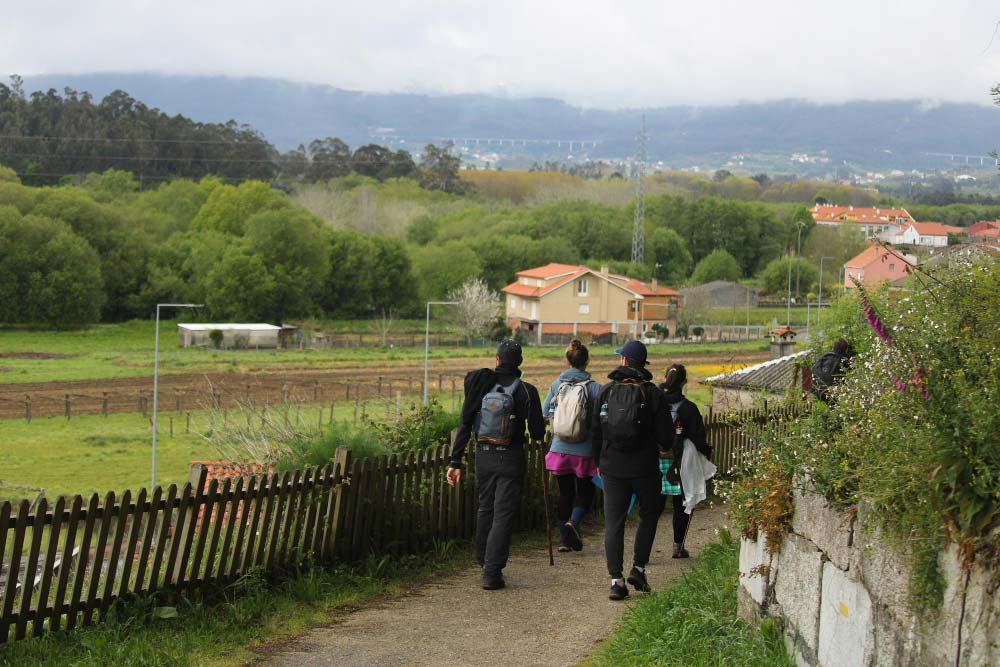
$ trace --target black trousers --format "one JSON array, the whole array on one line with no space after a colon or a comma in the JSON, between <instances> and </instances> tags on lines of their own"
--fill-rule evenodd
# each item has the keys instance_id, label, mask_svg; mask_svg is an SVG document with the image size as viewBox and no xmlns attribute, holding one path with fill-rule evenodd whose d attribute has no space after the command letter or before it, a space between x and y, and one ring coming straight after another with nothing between
<instances>
[{"instance_id":1,"label":"black trousers","mask_svg":"<svg viewBox=\"0 0 1000 667\"><path fill-rule=\"evenodd\" d=\"M499 450L493 446L477 445L475 465L477 491L479 503L475 537L476 558L486 575L498 575L507 564L515 517L520 506L525 472L525 456L521 447Z\"/></svg>"},{"instance_id":2,"label":"black trousers","mask_svg":"<svg viewBox=\"0 0 1000 667\"><path fill-rule=\"evenodd\" d=\"M570 473L562 475L555 475L559 490L559 498L556 510L556 517L561 524L569 521L574 507L581 507L584 511L589 510L596 492L596 488L591 479L585 479L577 478L575 474Z\"/></svg>"},{"instance_id":3,"label":"black trousers","mask_svg":"<svg viewBox=\"0 0 1000 667\"><path fill-rule=\"evenodd\" d=\"M672 514L673 540L674 544L683 547L686 537L692 515L687 514L684 509L684 495L669 496L672 500ZM661 494L660 507L660 515L665 511L668 496Z\"/></svg>"},{"instance_id":4,"label":"black trousers","mask_svg":"<svg viewBox=\"0 0 1000 667\"><path fill-rule=\"evenodd\" d=\"M608 571L612 578L622 578L624 553L624 530L628 508L632 494L636 493L639 516L639 522L636 533L633 556L633 565L644 566L648 563L654 540L661 506L659 500L661 483L659 475L640 478L616 478L602 474L604 489L605 535L605 551Z\"/></svg>"}]
</instances>

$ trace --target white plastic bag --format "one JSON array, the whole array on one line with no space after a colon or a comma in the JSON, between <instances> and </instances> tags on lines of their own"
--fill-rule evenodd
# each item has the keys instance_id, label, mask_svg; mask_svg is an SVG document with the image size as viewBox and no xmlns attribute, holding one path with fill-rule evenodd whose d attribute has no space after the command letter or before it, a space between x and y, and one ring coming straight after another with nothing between
<instances>
[{"instance_id":1,"label":"white plastic bag","mask_svg":"<svg viewBox=\"0 0 1000 667\"><path fill-rule=\"evenodd\" d=\"M690 515L697 504L706 499L707 495L707 489L706 482L716 474L717 470L716 466L697 450L695 446L689 439L684 439L680 472L681 482L684 494L684 500L685 512Z\"/></svg>"}]
</instances>

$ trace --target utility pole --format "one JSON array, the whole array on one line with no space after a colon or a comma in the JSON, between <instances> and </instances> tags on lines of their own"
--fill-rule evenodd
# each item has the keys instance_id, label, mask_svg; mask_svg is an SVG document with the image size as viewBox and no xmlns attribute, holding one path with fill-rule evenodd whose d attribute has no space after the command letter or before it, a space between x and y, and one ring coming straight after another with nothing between
<instances>
[{"instance_id":1,"label":"utility pole","mask_svg":"<svg viewBox=\"0 0 1000 667\"><path fill-rule=\"evenodd\" d=\"M633 176L635 180L636 196L631 260L635 264L644 264L644 222L645 212L644 189L644 176L647 158L645 114L642 114L641 127L638 137L638 153L633 165Z\"/></svg>"}]
</instances>

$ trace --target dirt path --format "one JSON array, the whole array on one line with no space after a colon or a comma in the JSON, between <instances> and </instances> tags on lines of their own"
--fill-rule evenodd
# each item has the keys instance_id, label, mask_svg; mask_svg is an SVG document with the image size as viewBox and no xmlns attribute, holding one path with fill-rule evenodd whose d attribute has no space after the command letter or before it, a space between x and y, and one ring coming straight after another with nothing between
<instances>
[{"instance_id":1,"label":"dirt path","mask_svg":"<svg viewBox=\"0 0 1000 667\"><path fill-rule=\"evenodd\" d=\"M457 574L428 582L408 593L333 619L331 626L318 628L264 657L258 664L273 667L481 667L559 667L576 665L611 633L627 605L607 600L609 582L604 561L602 536L596 531L586 538L583 552L556 555L556 566L549 567L546 549L517 549L506 569L508 588L493 592L480 590L480 571L473 566ZM688 539L692 560L670 559L671 538L669 513L662 516L648 573L653 590L659 590L690 566L706 543L712 542L724 519L724 507L699 508L694 515ZM631 527L626 546L626 564L631 556Z\"/></svg>"}]
</instances>

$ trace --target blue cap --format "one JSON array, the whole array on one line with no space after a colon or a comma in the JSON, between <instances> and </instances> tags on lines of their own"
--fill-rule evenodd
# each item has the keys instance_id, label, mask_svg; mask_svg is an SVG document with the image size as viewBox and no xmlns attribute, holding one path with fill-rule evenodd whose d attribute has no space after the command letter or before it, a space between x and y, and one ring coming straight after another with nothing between
<instances>
[{"instance_id":1,"label":"blue cap","mask_svg":"<svg viewBox=\"0 0 1000 667\"><path fill-rule=\"evenodd\" d=\"M647 348L640 340L628 340L622 347L614 350L614 354L623 356L630 361L643 366L648 364L647 357Z\"/></svg>"}]
</instances>

